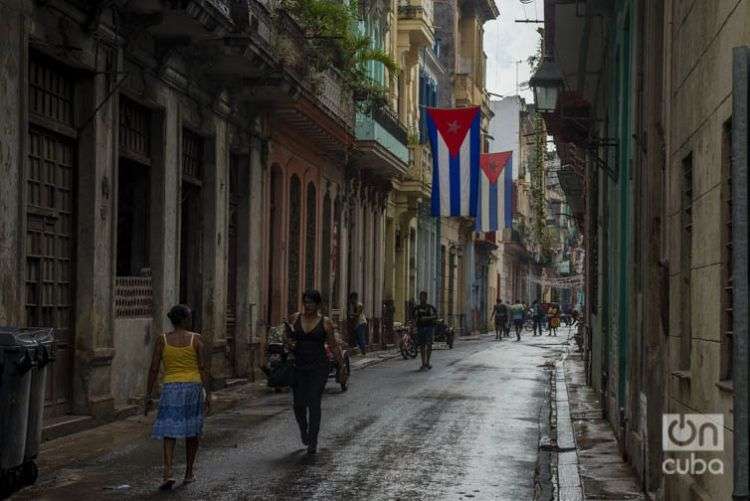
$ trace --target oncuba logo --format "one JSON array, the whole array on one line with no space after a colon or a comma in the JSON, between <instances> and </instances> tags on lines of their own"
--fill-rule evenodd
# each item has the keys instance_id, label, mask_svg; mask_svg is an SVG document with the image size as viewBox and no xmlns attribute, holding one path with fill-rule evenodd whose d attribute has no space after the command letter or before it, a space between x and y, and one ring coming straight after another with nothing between
<instances>
[{"instance_id":1,"label":"oncuba logo","mask_svg":"<svg viewBox=\"0 0 750 501\"><path fill-rule=\"evenodd\" d=\"M684 474L699 475L709 472L713 474L724 474L724 464L718 457L707 460L696 456L696 452L724 451L724 416L720 414L663 414L662 433L663 451L668 452L690 452L689 457L667 457L663 463L663 470L665 474Z\"/></svg>"}]
</instances>

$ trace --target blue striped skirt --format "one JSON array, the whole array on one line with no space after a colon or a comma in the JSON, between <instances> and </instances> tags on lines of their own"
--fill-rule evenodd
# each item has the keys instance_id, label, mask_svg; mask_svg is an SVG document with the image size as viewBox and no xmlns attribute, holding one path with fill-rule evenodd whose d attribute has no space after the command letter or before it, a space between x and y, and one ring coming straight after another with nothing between
<instances>
[{"instance_id":1,"label":"blue striped skirt","mask_svg":"<svg viewBox=\"0 0 750 501\"><path fill-rule=\"evenodd\" d=\"M163 385L159 403L157 417L152 430L152 437L160 439L165 438L180 438L201 436L202 432L204 415L203 410L203 388L201 383L167 383Z\"/></svg>"}]
</instances>

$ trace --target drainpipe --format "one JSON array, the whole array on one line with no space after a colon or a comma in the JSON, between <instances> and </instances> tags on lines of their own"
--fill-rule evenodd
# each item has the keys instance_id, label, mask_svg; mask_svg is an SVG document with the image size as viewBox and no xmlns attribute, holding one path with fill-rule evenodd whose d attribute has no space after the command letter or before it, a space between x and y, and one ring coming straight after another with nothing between
<instances>
[{"instance_id":1,"label":"drainpipe","mask_svg":"<svg viewBox=\"0 0 750 501\"><path fill-rule=\"evenodd\" d=\"M750 95L750 47L739 47L734 49L733 80L733 114L732 211L733 292L734 400L734 480L733 500L738 501L746 501L750 499L750 438L748 434L750 423L748 407L749 403L748 372L749 359L748 324L750 320L748 299L748 176L748 123L750 119L749 105Z\"/></svg>"}]
</instances>

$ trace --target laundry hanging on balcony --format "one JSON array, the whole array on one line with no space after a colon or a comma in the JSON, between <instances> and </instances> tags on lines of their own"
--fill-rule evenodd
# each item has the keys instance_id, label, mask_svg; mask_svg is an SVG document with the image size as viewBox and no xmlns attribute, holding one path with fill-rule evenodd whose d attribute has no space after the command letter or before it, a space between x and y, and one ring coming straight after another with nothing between
<instances>
[{"instance_id":1,"label":"laundry hanging on balcony","mask_svg":"<svg viewBox=\"0 0 750 501\"><path fill-rule=\"evenodd\" d=\"M481 169L479 179L478 210L476 220L476 232L492 232L512 227L512 199L513 193L512 170L512 151L481 154L480 165Z\"/></svg>"},{"instance_id":2,"label":"laundry hanging on balcony","mask_svg":"<svg viewBox=\"0 0 750 501\"><path fill-rule=\"evenodd\" d=\"M432 200L432 216L461 217L476 217L477 211L480 165L480 128L481 112L479 106L453 109L426 108L426 123L432 149L433 165Z\"/></svg>"}]
</instances>

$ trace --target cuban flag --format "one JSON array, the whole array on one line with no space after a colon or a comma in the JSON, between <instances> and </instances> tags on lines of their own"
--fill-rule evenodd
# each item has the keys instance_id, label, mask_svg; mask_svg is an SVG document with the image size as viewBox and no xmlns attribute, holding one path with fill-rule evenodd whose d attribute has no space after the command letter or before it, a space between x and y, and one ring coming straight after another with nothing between
<instances>
[{"instance_id":1,"label":"cuban flag","mask_svg":"<svg viewBox=\"0 0 750 501\"><path fill-rule=\"evenodd\" d=\"M479 185L479 208L476 219L476 232L495 232L512 226L512 200L513 192L512 169L512 151L483 154L480 162L481 170Z\"/></svg>"},{"instance_id":2,"label":"cuban flag","mask_svg":"<svg viewBox=\"0 0 750 501\"><path fill-rule=\"evenodd\" d=\"M479 107L469 107L452 109L426 108L426 123L432 149L433 163L432 202L432 216L457 217L461 216L476 217L478 193L480 154L480 128L481 112Z\"/></svg>"}]
</instances>

